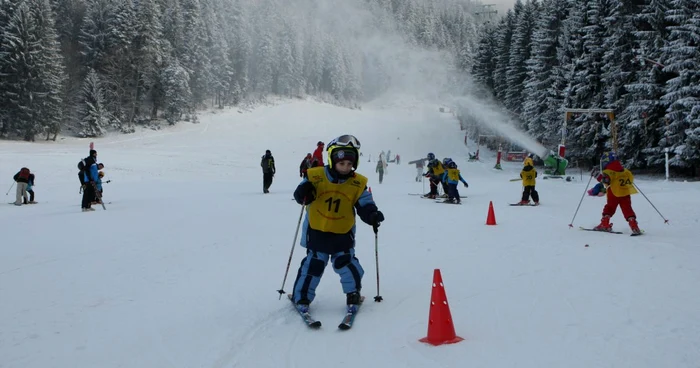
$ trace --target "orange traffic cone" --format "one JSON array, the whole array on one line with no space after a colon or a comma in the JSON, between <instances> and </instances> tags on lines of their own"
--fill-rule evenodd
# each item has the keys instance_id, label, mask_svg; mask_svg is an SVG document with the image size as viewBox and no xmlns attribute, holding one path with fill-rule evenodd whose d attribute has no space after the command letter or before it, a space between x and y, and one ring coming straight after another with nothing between
<instances>
[{"instance_id":1,"label":"orange traffic cone","mask_svg":"<svg viewBox=\"0 0 700 368\"><path fill-rule=\"evenodd\" d=\"M435 269L433 279L429 317L428 333L427 337L418 340L436 346L438 345L456 343L465 339L456 335L442 279L441 274L439 269Z\"/></svg>"},{"instance_id":2,"label":"orange traffic cone","mask_svg":"<svg viewBox=\"0 0 700 368\"><path fill-rule=\"evenodd\" d=\"M488 213L486 223L486 225L496 225L495 213L494 212L493 205L492 201L490 201Z\"/></svg>"}]
</instances>

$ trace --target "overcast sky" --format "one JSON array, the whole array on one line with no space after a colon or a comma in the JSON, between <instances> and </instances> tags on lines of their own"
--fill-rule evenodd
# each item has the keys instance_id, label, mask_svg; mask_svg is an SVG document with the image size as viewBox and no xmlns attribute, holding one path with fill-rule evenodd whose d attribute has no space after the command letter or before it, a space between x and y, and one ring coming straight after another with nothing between
<instances>
[{"instance_id":1,"label":"overcast sky","mask_svg":"<svg viewBox=\"0 0 700 368\"><path fill-rule=\"evenodd\" d=\"M515 3L515 0L484 0L482 4L495 4L495 7L498 12L499 15L503 15L505 14L507 10L512 8L514 3Z\"/></svg>"}]
</instances>

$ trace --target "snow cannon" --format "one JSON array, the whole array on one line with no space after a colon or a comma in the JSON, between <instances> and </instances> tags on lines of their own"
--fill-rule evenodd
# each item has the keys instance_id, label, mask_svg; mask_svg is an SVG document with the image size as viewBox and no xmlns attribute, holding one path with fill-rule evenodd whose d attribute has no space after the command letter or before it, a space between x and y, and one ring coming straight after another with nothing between
<instances>
[{"instance_id":1,"label":"snow cannon","mask_svg":"<svg viewBox=\"0 0 700 368\"><path fill-rule=\"evenodd\" d=\"M553 151L550 151L543 160L546 175L555 176L561 176L565 175L565 171L568 165L568 160L562 157Z\"/></svg>"}]
</instances>

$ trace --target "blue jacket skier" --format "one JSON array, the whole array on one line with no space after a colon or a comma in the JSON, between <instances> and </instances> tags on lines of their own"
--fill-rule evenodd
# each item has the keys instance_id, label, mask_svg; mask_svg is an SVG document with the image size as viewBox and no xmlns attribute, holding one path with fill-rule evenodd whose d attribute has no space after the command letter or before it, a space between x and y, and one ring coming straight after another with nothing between
<instances>
[{"instance_id":1,"label":"blue jacket skier","mask_svg":"<svg viewBox=\"0 0 700 368\"><path fill-rule=\"evenodd\" d=\"M373 226L376 230L384 219L366 186L368 181L366 177L355 172L359 163L360 142L352 135L344 135L329 142L327 150L329 165L307 169L308 176L298 186L294 193L294 198L299 204L307 205L307 213L304 221L301 239L301 246L306 248L308 254L302 261L294 285L293 300L301 312L308 311L308 306L315 298L315 291L330 259L334 270L340 276L342 288L349 306L360 304L361 282L364 272L355 254L356 212L362 221Z\"/></svg>"}]
</instances>

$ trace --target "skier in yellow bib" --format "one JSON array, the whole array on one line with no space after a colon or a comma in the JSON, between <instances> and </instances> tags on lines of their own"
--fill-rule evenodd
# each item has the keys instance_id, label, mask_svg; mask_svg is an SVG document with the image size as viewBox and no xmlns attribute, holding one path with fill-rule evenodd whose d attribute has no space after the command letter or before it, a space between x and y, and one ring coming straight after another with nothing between
<instances>
[{"instance_id":1,"label":"skier in yellow bib","mask_svg":"<svg viewBox=\"0 0 700 368\"><path fill-rule=\"evenodd\" d=\"M294 193L295 200L300 204L308 206L301 237L301 246L307 248L307 255L302 261L294 284L293 301L299 305L307 306L315 299L315 290L329 261L332 262L334 271L339 274L348 305L357 305L360 301L361 282L364 272L355 254L355 230L356 226L355 213L359 215L362 221L377 228L384 219L383 214L378 210L371 193L367 189L367 178L355 172L359 162L360 142L353 135L343 135L328 143L328 166L307 169L308 177L301 182Z\"/></svg>"}]
</instances>

